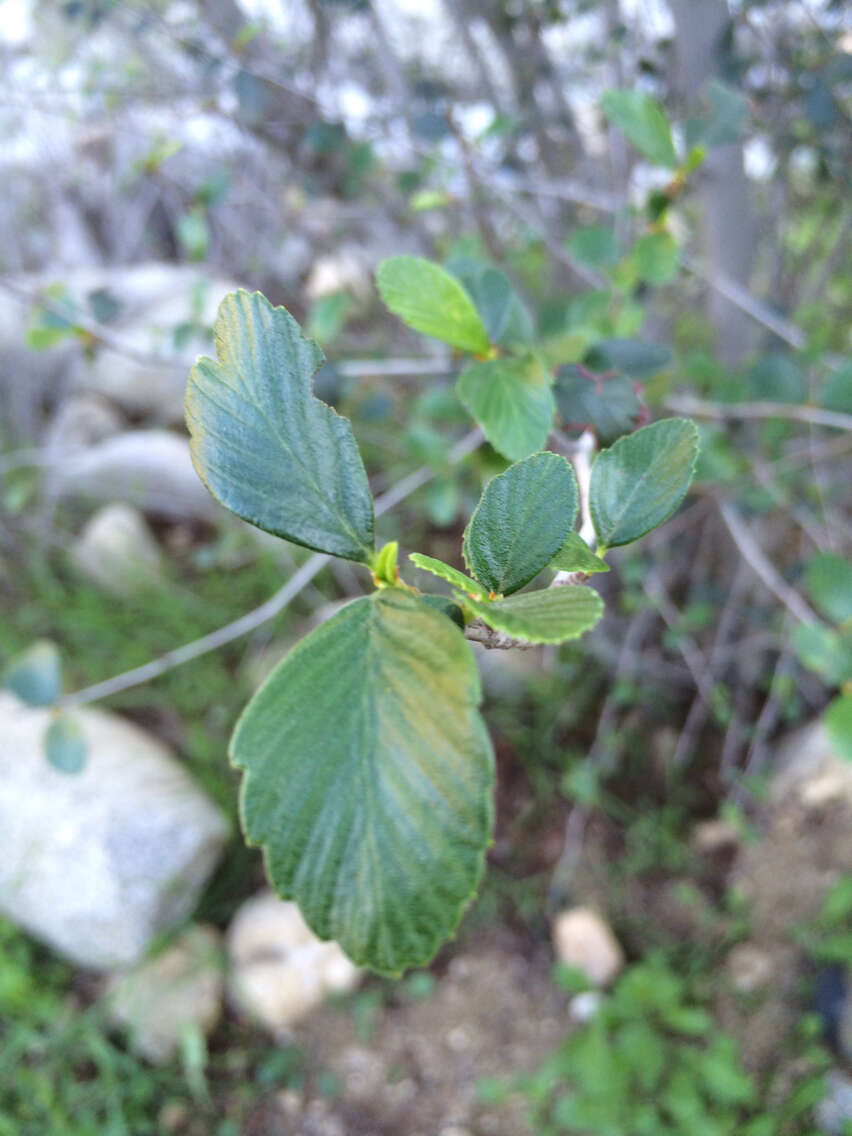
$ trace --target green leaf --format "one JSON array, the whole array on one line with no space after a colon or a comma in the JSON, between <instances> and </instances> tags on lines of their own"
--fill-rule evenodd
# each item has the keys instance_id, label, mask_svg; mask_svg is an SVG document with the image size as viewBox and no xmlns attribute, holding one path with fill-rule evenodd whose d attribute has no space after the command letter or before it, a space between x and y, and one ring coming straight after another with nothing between
<instances>
[{"instance_id":1,"label":"green leaf","mask_svg":"<svg viewBox=\"0 0 852 1136\"><path fill-rule=\"evenodd\" d=\"M665 284L675 277L679 268L680 250L674 238L667 232L645 233L636 242L631 253L636 263L640 279L648 283L659 285Z\"/></svg>"},{"instance_id":2,"label":"green leaf","mask_svg":"<svg viewBox=\"0 0 852 1136\"><path fill-rule=\"evenodd\" d=\"M810 558L805 569L805 579L810 597L823 615L828 619L839 624L852 619L852 562L847 558L833 553L819 553Z\"/></svg>"},{"instance_id":3,"label":"green leaf","mask_svg":"<svg viewBox=\"0 0 852 1136\"><path fill-rule=\"evenodd\" d=\"M613 124L620 128L634 146L652 163L670 169L678 168L678 160L669 125L662 107L653 97L643 92L627 90L612 90L605 93L602 100L603 111Z\"/></svg>"},{"instance_id":4,"label":"green leaf","mask_svg":"<svg viewBox=\"0 0 852 1136\"><path fill-rule=\"evenodd\" d=\"M482 876L492 817L493 759L490 742L477 708L481 693L474 660L461 632L442 614L401 588L387 588L351 603L292 650L265 683L240 718L231 743L231 760L245 771L240 811L247 839L263 846L268 876L279 895L297 900L309 925L321 939L335 938L355 962L387 975L428 962L441 942L454 931Z\"/></svg>"},{"instance_id":5,"label":"green leaf","mask_svg":"<svg viewBox=\"0 0 852 1136\"><path fill-rule=\"evenodd\" d=\"M613 265L618 261L619 253L617 241L612 227L592 226L575 230L568 242L568 250L572 258L579 263L591 267L604 267Z\"/></svg>"},{"instance_id":6,"label":"green leaf","mask_svg":"<svg viewBox=\"0 0 852 1136\"><path fill-rule=\"evenodd\" d=\"M825 711L823 721L831 742L840 757L852 762L852 692L836 697L829 705Z\"/></svg>"},{"instance_id":7,"label":"green leaf","mask_svg":"<svg viewBox=\"0 0 852 1136\"><path fill-rule=\"evenodd\" d=\"M595 555L579 534L571 532L560 550L551 562L550 567L560 571L573 572L577 571L592 574L610 571L610 566L600 557Z\"/></svg>"},{"instance_id":8,"label":"green leaf","mask_svg":"<svg viewBox=\"0 0 852 1136\"><path fill-rule=\"evenodd\" d=\"M599 341L589 353L586 359L587 364L594 370L604 371L614 369L634 379L646 379L656 374L670 363L672 358L672 351L664 346L636 338L612 338Z\"/></svg>"},{"instance_id":9,"label":"green leaf","mask_svg":"<svg viewBox=\"0 0 852 1136\"><path fill-rule=\"evenodd\" d=\"M87 745L81 724L77 718L67 714L62 714L53 720L46 731L44 742L46 760L58 771L71 775L81 772L85 765L87 757Z\"/></svg>"},{"instance_id":10,"label":"green leaf","mask_svg":"<svg viewBox=\"0 0 852 1136\"><path fill-rule=\"evenodd\" d=\"M831 685L841 685L852 680L852 636L821 625L799 623L793 629L792 644L797 656L804 666L820 675Z\"/></svg>"},{"instance_id":11,"label":"green leaf","mask_svg":"<svg viewBox=\"0 0 852 1136\"><path fill-rule=\"evenodd\" d=\"M567 365L559 368L554 392L560 416L565 424L574 427L591 427L602 445L608 445L633 428L642 408L632 381L624 376L616 375L607 378L593 377L575 365Z\"/></svg>"},{"instance_id":12,"label":"green leaf","mask_svg":"<svg viewBox=\"0 0 852 1136\"><path fill-rule=\"evenodd\" d=\"M492 593L507 595L522 588L547 566L564 543L575 522L578 506L578 488L573 468L564 457L545 451L511 466L487 485L465 533L463 548L466 563L476 579Z\"/></svg>"},{"instance_id":13,"label":"green leaf","mask_svg":"<svg viewBox=\"0 0 852 1136\"><path fill-rule=\"evenodd\" d=\"M460 258L448 263L448 270L460 280L474 301L482 319L491 343L508 347L528 345L534 338L535 331L531 315L504 274L489 264L468 258Z\"/></svg>"},{"instance_id":14,"label":"green leaf","mask_svg":"<svg viewBox=\"0 0 852 1136\"><path fill-rule=\"evenodd\" d=\"M262 529L306 547L360 562L370 561L374 537L373 504L364 468L349 422L312 394L312 377L324 359L320 347L303 336L298 325L284 308L274 307L260 294L241 290L224 297L213 326L218 360L201 357L190 373L186 396L186 415L195 469L214 497L239 516Z\"/></svg>"},{"instance_id":15,"label":"green leaf","mask_svg":"<svg viewBox=\"0 0 852 1136\"><path fill-rule=\"evenodd\" d=\"M495 602L478 601L465 597L464 603L490 626L511 636L534 643L556 643L578 637L595 625L603 613L603 601L597 592L588 587L568 585L548 588L512 596Z\"/></svg>"},{"instance_id":16,"label":"green leaf","mask_svg":"<svg viewBox=\"0 0 852 1136\"><path fill-rule=\"evenodd\" d=\"M486 354L490 347L488 335L471 297L457 279L440 266L426 259L408 256L398 256L384 260L378 267L376 278L380 294L387 307L409 327L474 354Z\"/></svg>"},{"instance_id":17,"label":"green leaf","mask_svg":"<svg viewBox=\"0 0 852 1136\"><path fill-rule=\"evenodd\" d=\"M690 420L672 418L660 421L624 437L598 455L592 466L590 489L590 508L599 544L605 548L630 543L655 528L672 515L684 498L691 482L698 453L698 430Z\"/></svg>"},{"instance_id":18,"label":"green leaf","mask_svg":"<svg viewBox=\"0 0 852 1136\"><path fill-rule=\"evenodd\" d=\"M460 571L438 559L419 553L413 553L408 557L418 567L446 581L476 598L484 598L485 594L481 585L468 577Z\"/></svg>"},{"instance_id":19,"label":"green leaf","mask_svg":"<svg viewBox=\"0 0 852 1136\"><path fill-rule=\"evenodd\" d=\"M24 702L33 706L47 706L56 702L61 695L62 689L61 659L58 647L51 640L38 640L22 653L11 661L3 674L3 685Z\"/></svg>"},{"instance_id":20,"label":"green leaf","mask_svg":"<svg viewBox=\"0 0 852 1136\"><path fill-rule=\"evenodd\" d=\"M535 359L522 360L505 358L475 364L461 374L456 388L459 398L482 428L488 441L501 453L511 460L516 461L542 449L552 426L554 402L548 375Z\"/></svg>"}]
</instances>

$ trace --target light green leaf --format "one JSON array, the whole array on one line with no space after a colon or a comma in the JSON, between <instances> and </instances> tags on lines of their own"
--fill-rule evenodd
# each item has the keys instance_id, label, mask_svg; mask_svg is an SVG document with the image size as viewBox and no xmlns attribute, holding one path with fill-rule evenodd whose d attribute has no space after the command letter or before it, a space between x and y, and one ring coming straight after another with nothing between
<instances>
[{"instance_id":1,"label":"light green leaf","mask_svg":"<svg viewBox=\"0 0 852 1136\"><path fill-rule=\"evenodd\" d=\"M565 458L545 451L513 465L502 474L492 479L486 487L465 533L463 548L466 564L475 577L491 593L507 595L522 588L550 563L572 529L578 509L578 488L573 468Z\"/></svg>"},{"instance_id":2,"label":"light green leaf","mask_svg":"<svg viewBox=\"0 0 852 1136\"><path fill-rule=\"evenodd\" d=\"M474 354L486 354L490 347L487 333L471 297L457 279L440 266L426 259L409 256L397 256L385 260L377 267L376 280L380 294L387 307L409 327Z\"/></svg>"},{"instance_id":3,"label":"light green leaf","mask_svg":"<svg viewBox=\"0 0 852 1136\"><path fill-rule=\"evenodd\" d=\"M618 261L619 253L618 244L613 227L597 226L575 229L568 242L568 251L576 262L592 267L602 267L614 265Z\"/></svg>"},{"instance_id":4,"label":"light green leaf","mask_svg":"<svg viewBox=\"0 0 852 1136\"><path fill-rule=\"evenodd\" d=\"M840 624L852 619L852 562L844 556L830 553L819 553L810 558L805 568L805 578L809 594L814 603L826 618Z\"/></svg>"},{"instance_id":5,"label":"light green leaf","mask_svg":"<svg viewBox=\"0 0 852 1136\"><path fill-rule=\"evenodd\" d=\"M610 571L610 566L600 557L596 556L578 533L571 532L560 550L551 562L550 567L560 571L575 572L583 572L587 574L601 573Z\"/></svg>"},{"instance_id":6,"label":"light green leaf","mask_svg":"<svg viewBox=\"0 0 852 1136\"><path fill-rule=\"evenodd\" d=\"M602 106L607 118L623 132L634 146L652 163L670 169L678 168L678 160L668 122L661 104L647 93L629 90L612 90L605 93L602 100Z\"/></svg>"},{"instance_id":7,"label":"light green leaf","mask_svg":"<svg viewBox=\"0 0 852 1136\"><path fill-rule=\"evenodd\" d=\"M3 675L3 685L24 702L33 706L47 706L56 702L62 691L61 659L58 647L50 640L38 640L10 662Z\"/></svg>"},{"instance_id":8,"label":"light green leaf","mask_svg":"<svg viewBox=\"0 0 852 1136\"><path fill-rule=\"evenodd\" d=\"M459 398L482 428L491 445L510 460L516 461L542 449L552 426L554 403L549 377L537 361L505 358L474 364L461 375L456 388Z\"/></svg>"},{"instance_id":9,"label":"light green leaf","mask_svg":"<svg viewBox=\"0 0 852 1136\"><path fill-rule=\"evenodd\" d=\"M588 587L568 585L548 588L512 596L495 602L477 601L465 597L465 604L490 626L511 636L534 643L556 643L578 637L595 625L603 613L603 601L597 592Z\"/></svg>"},{"instance_id":10,"label":"light green leaf","mask_svg":"<svg viewBox=\"0 0 852 1136\"><path fill-rule=\"evenodd\" d=\"M829 705L824 714L823 722L832 744L840 757L852 762L852 693L846 693L835 698Z\"/></svg>"},{"instance_id":11,"label":"light green leaf","mask_svg":"<svg viewBox=\"0 0 852 1136\"><path fill-rule=\"evenodd\" d=\"M312 395L312 377L324 359L320 347L303 336L298 325L284 308L274 307L260 294L240 290L223 298L213 327L218 360L201 357L191 371L186 396L186 414L194 466L213 496L233 512L258 527L301 545L355 561L369 562L374 542L373 505L364 468L349 422Z\"/></svg>"},{"instance_id":12,"label":"light green leaf","mask_svg":"<svg viewBox=\"0 0 852 1136\"><path fill-rule=\"evenodd\" d=\"M402 589L388 588L351 603L292 650L265 683L240 718L231 743L231 760L246 772L241 794L241 816L247 839L263 847L268 875L279 896L297 900L308 923L320 938L335 938L354 961L386 975L427 963L443 940L453 933L482 876L492 817L493 756L489 739L477 707L481 693L474 660L461 632L442 614Z\"/></svg>"},{"instance_id":13,"label":"light green leaf","mask_svg":"<svg viewBox=\"0 0 852 1136\"><path fill-rule=\"evenodd\" d=\"M454 586L477 598L483 598L485 594L481 585L468 577L460 571L438 559L419 553L412 553L408 558L420 568L448 582Z\"/></svg>"},{"instance_id":14,"label":"light green leaf","mask_svg":"<svg viewBox=\"0 0 852 1136\"><path fill-rule=\"evenodd\" d=\"M822 676L829 684L839 686L852 680L852 635L822 625L798 623L793 629L792 643L797 656L804 666Z\"/></svg>"},{"instance_id":15,"label":"light green leaf","mask_svg":"<svg viewBox=\"0 0 852 1136\"><path fill-rule=\"evenodd\" d=\"M643 428L618 440L613 446L598 455L592 466L590 490L590 508L599 544L605 548L630 543L655 528L673 514L685 496L692 479L698 452L698 433L694 423L684 419L666 419Z\"/></svg>"},{"instance_id":16,"label":"light green leaf","mask_svg":"<svg viewBox=\"0 0 852 1136\"><path fill-rule=\"evenodd\" d=\"M636 263L640 279L650 284L661 285L667 283L676 276L679 267L680 251L675 239L668 232L646 233L639 237L632 250L632 255Z\"/></svg>"},{"instance_id":17,"label":"light green leaf","mask_svg":"<svg viewBox=\"0 0 852 1136\"><path fill-rule=\"evenodd\" d=\"M71 775L81 772L85 765L87 757L87 743L79 719L67 714L62 714L53 720L46 731L44 742L46 759L57 771Z\"/></svg>"},{"instance_id":18,"label":"light green leaf","mask_svg":"<svg viewBox=\"0 0 852 1136\"><path fill-rule=\"evenodd\" d=\"M468 258L460 258L448 264L448 270L460 280L474 301L481 316L491 342L508 347L518 347L529 344L533 340L535 331L531 315L504 273L486 263Z\"/></svg>"}]
</instances>

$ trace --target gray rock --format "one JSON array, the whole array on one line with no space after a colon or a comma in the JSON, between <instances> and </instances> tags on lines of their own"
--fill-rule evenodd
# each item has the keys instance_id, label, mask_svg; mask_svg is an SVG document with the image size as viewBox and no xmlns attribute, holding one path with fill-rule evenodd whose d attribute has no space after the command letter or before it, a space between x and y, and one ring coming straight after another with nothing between
<instances>
[{"instance_id":1,"label":"gray rock","mask_svg":"<svg viewBox=\"0 0 852 1136\"><path fill-rule=\"evenodd\" d=\"M834 1070L826 1077L826 1095L816 1108L816 1117L822 1131L828 1136L844 1136L852 1119L852 1079L840 1071Z\"/></svg>"},{"instance_id":2,"label":"gray rock","mask_svg":"<svg viewBox=\"0 0 852 1136\"><path fill-rule=\"evenodd\" d=\"M239 1009L275 1034L280 1034L321 1004L329 994L349 992L357 986L362 973L348 958L336 942L319 940L306 924L296 904L279 900L270 890L244 902L235 916L226 937L230 967L228 985L230 998Z\"/></svg>"},{"instance_id":3,"label":"gray rock","mask_svg":"<svg viewBox=\"0 0 852 1136\"><path fill-rule=\"evenodd\" d=\"M147 951L153 937L187 918L222 852L229 830L227 821L160 741L115 715L85 708L78 712L89 752L83 772L72 776L53 769L44 757L43 738L51 717L49 710L29 708L9 693L0 693L0 912L75 963L98 970L134 965Z\"/></svg>"},{"instance_id":4,"label":"gray rock","mask_svg":"<svg viewBox=\"0 0 852 1136\"><path fill-rule=\"evenodd\" d=\"M70 550L71 558L82 574L104 590L117 595L129 595L164 582L164 560L154 536L141 513L130 505L115 503L100 508L90 519Z\"/></svg>"},{"instance_id":5,"label":"gray rock","mask_svg":"<svg viewBox=\"0 0 852 1136\"><path fill-rule=\"evenodd\" d=\"M214 928L200 925L187 927L166 949L128 972L112 976L104 996L111 1021L127 1030L132 1048L150 1061L161 1064L172 1060L187 1029L197 1029L206 1036L212 1032L221 1015L224 985L224 964L220 936Z\"/></svg>"},{"instance_id":6,"label":"gray rock","mask_svg":"<svg viewBox=\"0 0 852 1136\"><path fill-rule=\"evenodd\" d=\"M122 431L125 423L121 413L105 399L94 393L79 392L71 395L62 403L53 420L46 439L46 447L50 457L59 460L69 453L86 448Z\"/></svg>"},{"instance_id":7,"label":"gray rock","mask_svg":"<svg viewBox=\"0 0 852 1136\"><path fill-rule=\"evenodd\" d=\"M223 515L223 509L216 504L195 472L190 456L188 439L167 431L153 429L124 432L62 462L56 469L53 490L56 496L99 501L119 500L133 505L147 513L175 520L199 519L212 520Z\"/></svg>"}]
</instances>

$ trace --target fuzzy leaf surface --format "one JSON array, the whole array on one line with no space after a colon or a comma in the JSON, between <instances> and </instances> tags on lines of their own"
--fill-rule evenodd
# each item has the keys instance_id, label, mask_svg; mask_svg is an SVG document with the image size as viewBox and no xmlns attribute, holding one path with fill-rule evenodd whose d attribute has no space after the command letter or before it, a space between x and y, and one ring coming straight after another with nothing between
<instances>
[{"instance_id":1,"label":"fuzzy leaf surface","mask_svg":"<svg viewBox=\"0 0 852 1136\"><path fill-rule=\"evenodd\" d=\"M462 350L477 354L486 354L490 346L487 331L471 297L456 277L431 261L413 256L398 256L381 261L376 274L377 286L385 305L408 326L422 333L444 341Z\"/></svg>"},{"instance_id":2,"label":"fuzzy leaf surface","mask_svg":"<svg viewBox=\"0 0 852 1136\"><path fill-rule=\"evenodd\" d=\"M564 586L547 588L512 596L492 603L466 599L466 604L490 626L511 636L533 643L557 643L578 637L595 625L603 614L604 604L598 593L591 588L580 586Z\"/></svg>"},{"instance_id":3,"label":"fuzzy leaf surface","mask_svg":"<svg viewBox=\"0 0 852 1136\"><path fill-rule=\"evenodd\" d=\"M461 374L456 388L459 398L482 428L492 446L512 461L518 461L543 448L552 425L555 406L549 378L541 366L534 360L504 358L475 364Z\"/></svg>"},{"instance_id":4,"label":"fuzzy leaf surface","mask_svg":"<svg viewBox=\"0 0 852 1136\"><path fill-rule=\"evenodd\" d=\"M620 439L612 446L598 455L592 466L590 488L590 510L600 546L611 547L630 543L655 528L672 515L684 498L691 482L698 453L698 433L695 424L687 420L672 418L654 423Z\"/></svg>"},{"instance_id":5,"label":"fuzzy leaf surface","mask_svg":"<svg viewBox=\"0 0 852 1136\"><path fill-rule=\"evenodd\" d=\"M483 598L483 590L482 586L457 569L436 558L420 553L413 553L408 557L416 566L442 579L460 589L479 598Z\"/></svg>"},{"instance_id":6,"label":"fuzzy leaf surface","mask_svg":"<svg viewBox=\"0 0 852 1136\"><path fill-rule=\"evenodd\" d=\"M355 561L369 562L374 542L373 504L363 464L349 422L313 395L311 379L324 359L318 344L304 337L296 321L282 307L274 307L260 294L239 290L224 297L213 327L218 359L201 357L191 370L186 396L186 417L191 437L191 453L196 470L214 497L234 513L260 528L298 544Z\"/></svg>"},{"instance_id":7,"label":"fuzzy leaf surface","mask_svg":"<svg viewBox=\"0 0 852 1136\"><path fill-rule=\"evenodd\" d=\"M453 933L482 876L492 819L493 756L490 741L477 708L481 693L475 662L462 633L440 612L402 589L388 588L352 602L292 650L263 685L240 718L231 743L231 760L245 772L240 811L247 839L263 847L268 875L279 896L297 900L309 925L321 939L335 938L355 962L387 975L428 962L442 941Z\"/></svg>"},{"instance_id":8,"label":"fuzzy leaf surface","mask_svg":"<svg viewBox=\"0 0 852 1136\"><path fill-rule=\"evenodd\" d=\"M522 588L550 563L567 538L576 519L579 495L574 470L566 458L544 451L515 464L488 483L472 517L464 538L464 555L469 568L477 580L490 592L507 595Z\"/></svg>"},{"instance_id":9,"label":"fuzzy leaf surface","mask_svg":"<svg viewBox=\"0 0 852 1136\"><path fill-rule=\"evenodd\" d=\"M571 532L560 550L551 562L550 567L562 571L573 572L577 571L589 574L601 573L610 571L610 566L600 557L593 552L578 533Z\"/></svg>"}]
</instances>

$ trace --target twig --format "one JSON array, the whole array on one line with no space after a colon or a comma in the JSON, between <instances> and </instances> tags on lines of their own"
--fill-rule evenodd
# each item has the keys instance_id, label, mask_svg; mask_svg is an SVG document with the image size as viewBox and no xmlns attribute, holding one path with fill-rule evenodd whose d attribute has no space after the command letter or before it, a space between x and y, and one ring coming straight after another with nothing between
<instances>
[{"instance_id":1,"label":"twig","mask_svg":"<svg viewBox=\"0 0 852 1136\"><path fill-rule=\"evenodd\" d=\"M153 680L172 669L234 641L275 617L308 585L331 558L325 554L318 553L311 556L279 591L258 607L221 628L167 653L148 663L65 696L61 701L62 707L74 707L88 704ZM433 478L436 471L423 466L375 500L375 514L381 515ZM450 460L457 462L478 447L483 437L478 428L471 431L454 446L450 453Z\"/></svg>"},{"instance_id":2,"label":"twig","mask_svg":"<svg viewBox=\"0 0 852 1136\"><path fill-rule=\"evenodd\" d=\"M810 406L767 401L727 404L714 403L686 396L673 396L666 400L666 407L678 413L717 420L779 418L846 430L852 430L852 415Z\"/></svg>"},{"instance_id":3,"label":"twig","mask_svg":"<svg viewBox=\"0 0 852 1136\"><path fill-rule=\"evenodd\" d=\"M788 610L802 623L818 625L822 622L800 594L786 582L777 570L769 561L741 518L734 506L729 502L719 502L720 514L734 542L743 558L765 585Z\"/></svg>"}]
</instances>

